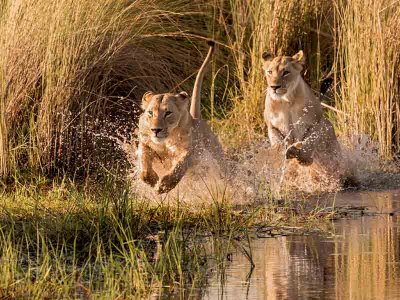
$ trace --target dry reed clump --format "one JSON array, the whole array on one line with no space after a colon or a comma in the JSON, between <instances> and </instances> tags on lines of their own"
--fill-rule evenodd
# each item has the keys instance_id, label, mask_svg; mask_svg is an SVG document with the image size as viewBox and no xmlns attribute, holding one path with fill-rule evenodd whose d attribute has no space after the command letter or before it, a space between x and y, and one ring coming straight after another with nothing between
<instances>
[{"instance_id":1,"label":"dry reed clump","mask_svg":"<svg viewBox=\"0 0 400 300\"><path fill-rule=\"evenodd\" d=\"M118 1L103 0L99 1L79 0L43 1L23 0L19 1L3 1L0 13L0 29L2 33L0 40L0 174L4 175L16 172L20 169L42 169L49 170L55 167L66 166L73 171L81 167L89 167L94 162L104 163L112 158L105 152L121 152L109 136L121 135L127 139L133 130L137 113L135 102L146 89L167 91L177 86L184 78L183 74L192 72L194 63L181 66L180 61L193 62L202 59L188 53L188 48L193 49L193 45L185 39L177 40L159 37L167 33L185 31L185 24L180 23L188 20L183 11L194 11L197 3L188 3L184 1ZM200 22L191 21L201 29L205 20L199 18ZM174 13L178 8L183 12L179 15Z\"/></svg>"},{"instance_id":2,"label":"dry reed clump","mask_svg":"<svg viewBox=\"0 0 400 300\"><path fill-rule=\"evenodd\" d=\"M374 1L370 0L362 1L335 1L335 61L334 68L336 79L336 104L347 114L339 116L338 125L342 131L352 134L369 134L373 140L378 141L380 154L387 159L400 150L400 74L399 70L400 62L400 42L398 35L400 28L400 4L395 2L384 0Z\"/></svg>"}]
</instances>

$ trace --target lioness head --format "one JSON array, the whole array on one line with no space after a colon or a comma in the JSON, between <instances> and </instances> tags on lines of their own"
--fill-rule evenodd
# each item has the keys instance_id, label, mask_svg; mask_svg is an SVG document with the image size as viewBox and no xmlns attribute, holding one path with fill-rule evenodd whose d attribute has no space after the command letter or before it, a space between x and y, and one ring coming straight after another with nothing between
<instances>
[{"instance_id":1,"label":"lioness head","mask_svg":"<svg viewBox=\"0 0 400 300\"><path fill-rule=\"evenodd\" d=\"M150 137L153 142L157 144L162 144L166 140L173 129L177 127L181 119L188 116L189 112L188 113L189 95L185 92L181 92L178 94L172 94L168 93L162 94L155 94L152 92L147 92L143 95L142 102L142 109L145 111L141 117L143 128Z\"/></svg>"},{"instance_id":2,"label":"lioness head","mask_svg":"<svg viewBox=\"0 0 400 300\"><path fill-rule=\"evenodd\" d=\"M299 77L305 61L303 51L299 51L298 53L293 56L279 56L275 57L268 52L264 52L262 56L263 60L263 69L267 80L268 86L268 92L270 96L276 99L279 99L290 93L296 86L298 82Z\"/></svg>"}]
</instances>

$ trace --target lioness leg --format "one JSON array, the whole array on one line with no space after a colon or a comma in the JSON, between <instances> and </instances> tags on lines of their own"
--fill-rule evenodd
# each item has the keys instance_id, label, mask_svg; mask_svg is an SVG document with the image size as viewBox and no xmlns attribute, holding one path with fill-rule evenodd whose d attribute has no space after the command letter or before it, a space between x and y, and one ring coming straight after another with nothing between
<instances>
[{"instance_id":1,"label":"lioness leg","mask_svg":"<svg viewBox=\"0 0 400 300\"><path fill-rule=\"evenodd\" d=\"M154 187L158 180L158 176L156 172L154 170L152 166L152 160L154 156L153 150L149 147L145 145L141 144L139 144L138 154L139 158L140 171L139 175L141 179L142 180L153 187Z\"/></svg>"},{"instance_id":2,"label":"lioness leg","mask_svg":"<svg viewBox=\"0 0 400 300\"><path fill-rule=\"evenodd\" d=\"M285 139L285 138L280 131L276 128L271 125L273 124L267 123L268 132L268 136L272 147L283 143Z\"/></svg>"},{"instance_id":3,"label":"lioness leg","mask_svg":"<svg viewBox=\"0 0 400 300\"><path fill-rule=\"evenodd\" d=\"M201 138L204 143L205 149L206 149L210 152L212 156L217 162L219 166L221 171L226 175L228 171L227 164L226 166L226 161L224 160L225 156L225 154L221 145L217 137L208 126L207 124L203 124L202 136Z\"/></svg>"},{"instance_id":4,"label":"lioness leg","mask_svg":"<svg viewBox=\"0 0 400 300\"><path fill-rule=\"evenodd\" d=\"M331 159L336 159L341 156L341 152L340 147L335 134L334 129L330 121L324 118L319 121L320 122L313 127L309 130L310 134L305 136L302 144L305 153L309 155L311 152L311 156L314 151L318 151L323 153L331 157Z\"/></svg>"},{"instance_id":5,"label":"lioness leg","mask_svg":"<svg viewBox=\"0 0 400 300\"><path fill-rule=\"evenodd\" d=\"M308 133L304 136L303 141L296 143L292 145L288 148L286 156L289 158L296 158L304 165L310 165L313 161L313 155L315 151L317 151L326 155L330 156L330 159L335 160L340 156L340 147L337 141L335 133L332 125L329 121L325 119L321 119L320 122L309 128Z\"/></svg>"},{"instance_id":6,"label":"lioness leg","mask_svg":"<svg viewBox=\"0 0 400 300\"><path fill-rule=\"evenodd\" d=\"M178 157L171 170L164 176L160 180L158 184L157 191L159 194L168 192L174 188L180 181L186 172L191 163L192 155L191 151L186 151Z\"/></svg>"}]
</instances>

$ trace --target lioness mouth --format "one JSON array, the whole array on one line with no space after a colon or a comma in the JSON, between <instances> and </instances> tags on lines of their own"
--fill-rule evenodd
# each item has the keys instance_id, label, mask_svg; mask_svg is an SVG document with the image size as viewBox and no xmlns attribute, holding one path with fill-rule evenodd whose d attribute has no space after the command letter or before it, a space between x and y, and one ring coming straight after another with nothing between
<instances>
[{"instance_id":1,"label":"lioness mouth","mask_svg":"<svg viewBox=\"0 0 400 300\"><path fill-rule=\"evenodd\" d=\"M162 137L154 136L151 138L154 143L159 144L163 143L165 141L166 137Z\"/></svg>"},{"instance_id":2,"label":"lioness mouth","mask_svg":"<svg viewBox=\"0 0 400 300\"><path fill-rule=\"evenodd\" d=\"M280 95L285 94L287 91L287 89L283 88L281 88L274 91L275 94Z\"/></svg>"}]
</instances>

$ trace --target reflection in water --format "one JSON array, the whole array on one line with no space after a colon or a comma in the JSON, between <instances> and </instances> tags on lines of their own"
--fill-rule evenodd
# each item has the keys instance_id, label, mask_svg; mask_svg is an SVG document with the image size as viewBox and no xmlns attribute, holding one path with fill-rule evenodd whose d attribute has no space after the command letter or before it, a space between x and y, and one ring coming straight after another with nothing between
<instances>
[{"instance_id":1,"label":"reflection in water","mask_svg":"<svg viewBox=\"0 0 400 300\"><path fill-rule=\"evenodd\" d=\"M400 299L400 274L399 270L400 256L399 241L400 215L391 216L385 213L372 216L367 216L356 218L342 219L334 223L334 233L331 237L313 235L309 236L294 236L264 239L257 239L252 242L253 259L255 263L255 268L250 279L246 281L250 266L247 258L239 252L235 252L231 263L226 266L223 284L220 280L221 276L213 273L209 280L209 286L203 295L203 299ZM391 192L351 194L356 198L351 198L350 194L336 198L336 205L365 205L378 212L396 212L400 207L400 190Z\"/></svg>"}]
</instances>

